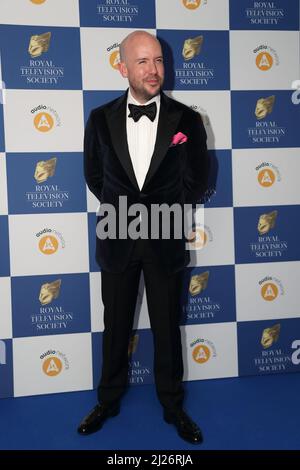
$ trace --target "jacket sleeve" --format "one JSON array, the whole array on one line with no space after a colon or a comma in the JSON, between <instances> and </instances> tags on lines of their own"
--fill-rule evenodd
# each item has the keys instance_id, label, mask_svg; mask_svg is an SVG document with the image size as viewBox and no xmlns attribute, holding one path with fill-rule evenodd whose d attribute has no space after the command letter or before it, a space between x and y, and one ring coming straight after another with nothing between
<instances>
[{"instance_id":1,"label":"jacket sleeve","mask_svg":"<svg viewBox=\"0 0 300 470\"><path fill-rule=\"evenodd\" d=\"M189 137L187 143L185 171L184 170L183 180L185 199L185 203L192 204L203 204L209 200L211 196L215 193L215 189L209 185L209 175L211 167L211 162L210 157L207 151L207 143L206 145L207 135L200 114L194 112L189 121Z\"/></svg>"},{"instance_id":2,"label":"jacket sleeve","mask_svg":"<svg viewBox=\"0 0 300 470\"><path fill-rule=\"evenodd\" d=\"M91 192L95 195L97 199L101 202L101 195L103 183L103 178L102 155L101 149L98 138L97 133L95 126L93 117L93 113L91 113L86 125L84 139L84 174L86 182Z\"/></svg>"}]
</instances>

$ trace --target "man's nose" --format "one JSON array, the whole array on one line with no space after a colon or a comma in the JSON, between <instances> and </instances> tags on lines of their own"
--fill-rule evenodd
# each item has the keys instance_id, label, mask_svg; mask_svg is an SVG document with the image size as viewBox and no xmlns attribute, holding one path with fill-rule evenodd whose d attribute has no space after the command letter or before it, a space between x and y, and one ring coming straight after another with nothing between
<instances>
[{"instance_id":1,"label":"man's nose","mask_svg":"<svg viewBox=\"0 0 300 470\"><path fill-rule=\"evenodd\" d=\"M154 62L150 62L149 65L149 72L153 74L157 74L157 66L156 62L152 61Z\"/></svg>"}]
</instances>

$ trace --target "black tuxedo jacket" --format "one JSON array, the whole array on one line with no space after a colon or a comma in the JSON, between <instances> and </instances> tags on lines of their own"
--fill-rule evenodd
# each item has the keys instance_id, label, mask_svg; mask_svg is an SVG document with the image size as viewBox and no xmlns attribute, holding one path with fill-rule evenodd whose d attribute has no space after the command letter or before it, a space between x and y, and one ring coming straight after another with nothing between
<instances>
[{"instance_id":1,"label":"black tuxedo jacket","mask_svg":"<svg viewBox=\"0 0 300 470\"><path fill-rule=\"evenodd\" d=\"M116 208L117 223L119 216L119 196L127 196L127 204L142 203L150 210L151 204L194 204L204 201L207 192L209 165L206 143L206 133L200 115L188 107L161 93L161 101L156 142L149 169L141 191L137 182L129 153L126 133L127 93L119 98L92 111L86 126L84 144L84 168L87 185L100 202L112 204ZM101 239L97 237L96 250L96 259L102 269L111 272L121 272L125 270L135 241L131 238L123 239ZM185 237L180 238L163 239L160 232L159 238L150 241L163 269L169 274L178 271L188 264L190 260L189 252L185 248ZM170 146L173 136L179 132L187 135L187 141L181 145ZM148 218L149 234L152 221ZM128 216L128 224L133 219Z\"/></svg>"}]
</instances>

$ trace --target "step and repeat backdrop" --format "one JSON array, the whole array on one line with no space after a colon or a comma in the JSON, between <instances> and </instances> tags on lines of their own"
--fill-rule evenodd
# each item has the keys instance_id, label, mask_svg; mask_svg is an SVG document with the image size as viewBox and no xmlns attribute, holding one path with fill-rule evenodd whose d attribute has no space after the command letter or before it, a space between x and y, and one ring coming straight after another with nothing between
<instances>
[{"instance_id":1,"label":"step and repeat backdrop","mask_svg":"<svg viewBox=\"0 0 300 470\"><path fill-rule=\"evenodd\" d=\"M299 0L275 0L271 2L244 0L1 0L1 58L0 157L0 397L20 396L91 389L97 385L100 376L103 323L100 270L94 259L97 201L86 188L83 176L83 141L84 125L92 109L121 95L128 85L118 72L119 44L126 35L136 29L144 29L156 35L162 41L166 67L165 92L202 114L208 137L208 145L217 175L216 193L206 205L204 224L197 225L196 238L190 244L192 261L185 271L182 299L182 333L186 380L195 380L300 371L300 313L298 292L300 275L300 196L299 185L300 163L300 90L292 89L292 83L299 79ZM142 277L134 329L129 348L130 384L153 383L153 346Z\"/></svg>"}]
</instances>

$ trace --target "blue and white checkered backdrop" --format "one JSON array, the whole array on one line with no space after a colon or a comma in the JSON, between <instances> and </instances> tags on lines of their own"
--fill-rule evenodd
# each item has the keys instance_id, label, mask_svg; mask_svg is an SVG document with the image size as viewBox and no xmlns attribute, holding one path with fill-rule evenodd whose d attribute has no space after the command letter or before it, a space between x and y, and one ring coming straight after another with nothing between
<instances>
[{"instance_id":1,"label":"blue and white checkered backdrop","mask_svg":"<svg viewBox=\"0 0 300 470\"><path fill-rule=\"evenodd\" d=\"M0 116L0 397L17 396L91 389L97 385L101 364L101 344L103 328L100 272L94 260L96 199L87 191L82 170L84 125L90 110L122 94L128 85L118 72L119 44L126 35L136 29L146 29L162 40L166 65L165 92L201 113L208 135L208 146L218 173L216 194L205 207L205 223L197 227L196 238L191 245L192 262L186 269L182 302L182 332L186 380L191 380L300 371L300 312L298 292L300 275L300 153L300 92L291 85L299 78L299 0L275 0L271 2L246 0L1 0L1 77L3 89ZM142 278L131 346L132 354L129 380L133 385L153 382L152 356L153 348Z\"/></svg>"}]
</instances>

